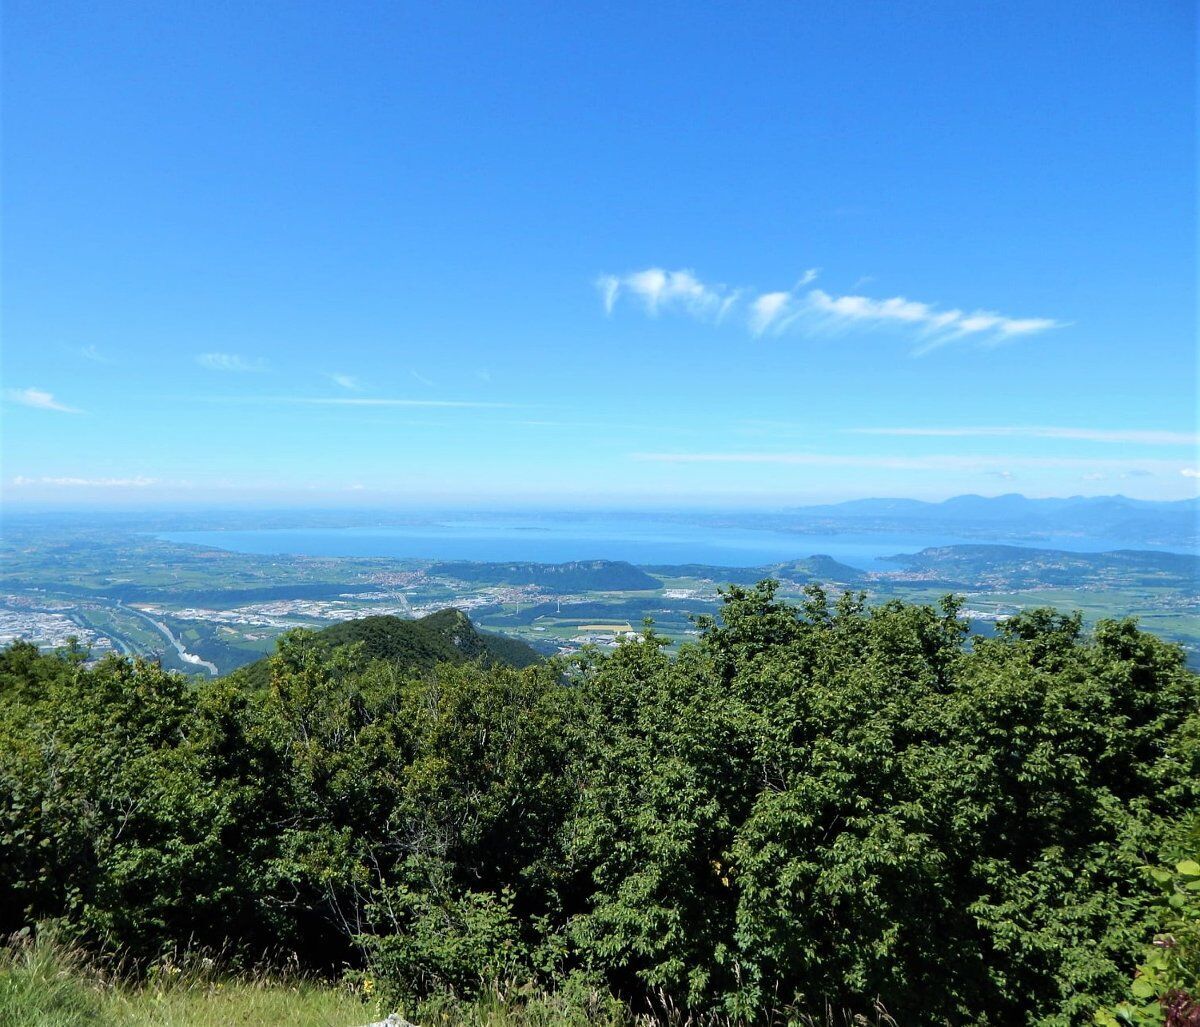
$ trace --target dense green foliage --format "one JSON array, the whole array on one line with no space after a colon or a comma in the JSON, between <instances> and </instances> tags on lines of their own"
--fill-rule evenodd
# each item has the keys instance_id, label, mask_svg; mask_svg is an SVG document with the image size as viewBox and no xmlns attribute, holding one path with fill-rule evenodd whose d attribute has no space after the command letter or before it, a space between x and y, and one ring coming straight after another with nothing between
<instances>
[{"instance_id":1,"label":"dense green foliage","mask_svg":"<svg viewBox=\"0 0 1200 1027\"><path fill-rule=\"evenodd\" d=\"M390 616L375 616L342 622L320 631L315 638L330 648L361 642L365 658L403 665L407 668L429 669L441 662L461 664L480 660L484 665L499 664L523 668L538 662L543 658L528 645L505 636L477 631L468 617L459 610L446 609L416 620L406 620Z\"/></svg>"},{"instance_id":2,"label":"dense green foliage","mask_svg":"<svg viewBox=\"0 0 1200 1027\"><path fill-rule=\"evenodd\" d=\"M1148 874L1160 889L1157 924L1159 929L1153 940L1146 948L1130 988L1130 997L1113 1008L1099 1011L1094 1020L1104 1027L1200 1027L1200 861L1185 859L1170 867L1148 867Z\"/></svg>"},{"instance_id":3,"label":"dense green foliage","mask_svg":"<svg viewBox=\"0 0 1200 1027\"><path fill-rule=\"evenodd\" d=\"M1009 619L996 638L968 640L954 601L938 609L894 603L869 609L849 594L833 605L815 588L801 609L777 602L771 585L729 591L720 621L704 621L700 639L669 659L652 631L606 655L516 669L491 661L412 665L363 636L343 647L306 631L283 637L262 690L229 679L199 684L113 657L88 670L77 655L45 656L19 643L0 654L0 882L0 930L62 916L87 940L151 960L172 945L230 945L247 958L286 948L312 968L357 967L406 1008L424 997L468 996L496 979L618 995L638 1009L650 1002L753 1021L779 1010L868 1009L877 997L903 1025L1081 1024L1126 992L1133 956L1162 920L1143 865L1186 856L1200 784L1200 686L1177 650L1123 622L1104 622L1085 638L1078 619L1040 611Z\"/></svg>"}]
</instances>

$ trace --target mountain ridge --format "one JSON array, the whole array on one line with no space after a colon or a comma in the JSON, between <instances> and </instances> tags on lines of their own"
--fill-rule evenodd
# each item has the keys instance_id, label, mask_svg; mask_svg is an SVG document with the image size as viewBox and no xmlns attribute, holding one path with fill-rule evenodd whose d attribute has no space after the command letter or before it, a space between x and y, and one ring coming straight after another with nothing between
<instances>
[{"instance_id":1,"label":"mountain ridge","mask_svg":"<svg viewBox=\"0 0 1200 1027\"><path fill-rule=\"evenodd\" d=\"M785 513L796 514L865 513L870 514L896 512L900 510L927 512L950 509L977 509L989 506L1015 508L1055 510L1071 507L1102 506L1121 506L1129 509L1158 510L1189 510L1200 513L1200 496L1175 500L1143 500L1116 494L1102 496L1032 497L1015 492L989 496L973 493L965 493L937 501L898 497L872 497L848 500L836 503L785 507Z\"/></svg>"},{"instance_id":2,"label":"mountain ridge","mask_svg":"<svg viewBox=\"0 0 1200 1027\"><path fill-rule=\"evenodd\" d=\"M518 640L479 630L465 613L455 608L447 608L414 620L387 615L370 616L341 622L313 633L318 645L330 649L349 644L360 643L367 658L401 665L405 670L421 673L427 672L440 663L462 664L479 662L486 666L505 665L521 668L542 661L543 656L530 646ZM264 688L270 681L269 658L263 658L233 671L226 677L250 688Z\"/></svg>"}]
</instances>

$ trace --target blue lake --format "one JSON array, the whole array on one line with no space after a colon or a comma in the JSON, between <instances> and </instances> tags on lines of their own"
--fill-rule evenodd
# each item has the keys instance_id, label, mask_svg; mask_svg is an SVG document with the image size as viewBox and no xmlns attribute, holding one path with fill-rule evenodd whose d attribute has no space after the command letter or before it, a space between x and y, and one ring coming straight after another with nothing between
<instances>
[{"instance_id":1,"label":"blue lake","mask_svg":"<svg viewBox=\"0 0 1200 1027\"><path fill-rule=\"evenodd\" d=\"M245 553L345 557L416 558L446 560L560 562L591 559L622 560L641 565L700 563L721 566L751 567L822 554L861 569L885 569L879 558L929 547L991 541L986 539L908 534L811 534L763 528L624 515L582 515L566 517L498 516L491 517L445 518L398 526L157 532L157 537L171 542L196 544ZM1067 537L1039 539L1029 546L1087 552L1137 547L1099 540Z\"/></svg>"}]
</instances>

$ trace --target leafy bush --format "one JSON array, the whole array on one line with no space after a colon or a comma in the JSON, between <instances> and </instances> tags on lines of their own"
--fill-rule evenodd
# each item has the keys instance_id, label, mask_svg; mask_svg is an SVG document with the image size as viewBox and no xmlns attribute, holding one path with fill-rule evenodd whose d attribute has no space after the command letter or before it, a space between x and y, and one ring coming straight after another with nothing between
<instances>
[{"instance_id":1,"label":"leafy bush","mask_svg":"<svg viewBox=\"0 0 1200 1027\"><path fill-rule=\"evenodd\" d=\"M1096 1013L1095 1022L1106 1027L1200 1027L1200 863L1190 858L1179 861L1172 867L1149 867L1148 874L1161 891L1158 905L1159 929L1153 941L1146 949L1130 987L1131 999Z\"/></svg>"},{"instance_id":2,"label":"leafy bush","mask_svg":"<svg viewBox=\"0 0 1200 1027\"><path fill-rule=\"evenodd\" d=\"M652 630L612 652L522 670L480 663L418 667L372 658L360 643L334 649L304 631L283 638L260 687L186 680L148 664L110 658L90 669L75 655L47 656L19 643L0 653L0 932L61 915L89 946L118 949L146 967L176 946L224 946L236 966L288 951L306 968L336 974L350 967L408 1008L466 1009L477 997L524 1017L616 1017L613 995L633 1014L680 1022L803 1022L804 1015L885 1006L899 1022L935 1025L1083 1024L1127 987L1126 955L1164 921L1140 868L1175 853L1185 817L1200 806L1200 688L1178 651L1125 622L1104 622L1085 638L1079 619L1039 610L1007 620L995 638L967 640L957 604L867 606L851 594L833 603L817 588L800 608L778 602L770 583L729 590L720 619L702 621L702 636L671 659ZM1171 952L1157 972L1182 975Z\"/></svg>"},{"instance_id":3,"label":"leafy bush","mask_svg":"<svg viewBox=\"0 0 1200 1027\"><path fill-rule=\"evenodd\" d=\"M441 895L381 886L373 913L392 922L390 932L368 938L371 969L389 986L382 992L386 1000L409 1007L418 999L432 994L472 995L491 982L513 979L528 980L533 976L520 937L519 926L513 916L511 892L468 892L458 895Z\"/></svg>"},{"instance_id":4,"label":"leafy bush","mask_svg":"<svg viewBox=\"0 0 1200 1027\"><path fill-rule=\"evenodd\" d=\"M955 603L938 611L896 603L869 610L849 596L832 608L817 589L799 612L776 602L770 587L730 591L721 625L709 624L702 642L671 662L646 645L627 646L596 665L588 682L591 748L572 855L589 870L595 890L572 926L579 948L627 992L662 987L689 1004L753 1016L781 997L804 1008L858 1006L877 995L902 1023L1076 1023L1121 981L1121 960L1144 920L1137 870L1179 813L1195 806L1196 765L1181 766L1177 742L1197 703L1196 685L1176 651L1124 624L1101 625L1092 641L1082 639L1078 620L1042 612L1010 620L999 637L966 649Z\"/></svg>"}]
</instances>

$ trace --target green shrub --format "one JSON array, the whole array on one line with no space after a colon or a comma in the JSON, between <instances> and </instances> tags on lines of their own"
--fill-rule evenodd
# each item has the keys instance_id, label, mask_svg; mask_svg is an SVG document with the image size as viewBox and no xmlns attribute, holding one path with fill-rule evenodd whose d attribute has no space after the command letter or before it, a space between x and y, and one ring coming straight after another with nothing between
<instances>
[{"instance_id":1,"label":"green shrub","mask_svg":"<svg viewBox=\"0 0 1200 1027\"><path fill-rule=\"evenodd\" d=\"M1125 992L1128 954L1164 922L1140 868L1175 853L1183 820L1200 806L1200 687L1179 652L1126 622L1103 622L1086 638L1077 619L1039 610L1005 621L996 638L967 640L957 604L866 606L860 596L830 601L816 588L800 608L781 603L766 584L729 590L720 619L703 620L701 637L671 659L651 630L611 652L522 670L478 664L415 668L370 658L360 645L331 650L303 632L283 638L262 687L243 689L234 681L194 683L150 665L111 657L94 667L18 643L0 652L0 932L60 916L93 951L117 951L144 970L175 949L223 948L233 969L288 957L314 973L353 973L409 1008L484 1009L530 1024L619 1017L612 996L630 1013L683 1023L780 1023L883 1004L900 1022L945 1027L1082 1024ZM1161 973L1183 974L1170 952Z\"/></svg>"},{"instance_id":2,"label":"green shrub","mask_svg":"<svg viewBox=\"0 0 1200 1027\"><path fill-rule=\"evenodd\" d=\"M1160 891L1158 906L1158 929L1153 941L1147 946L1130 987L1130 998L1109 1009L1098 1011L1094 1021L1106 1027L1197 1027L1200 1023L1200 862L1190 858L1179 861L1172 867L1149 867L1146 872Z\"/></svg>"},{"instance_id":3,"label":"green shrub","mask_svg":"<svg viewBox=\"0 0 1200 1027\"><path fill-rule=\"evenodd\" d=\"M373 918L390 920L389 932L365 938L373 971L386 985L381 990L385 1003L396 1002L410 1008L416 1000L438 993L474 996L493 982L515 979L529 981L533 975L512 909L512 892L468 892L452 895L383 886L378 890Z\"/></svg>"},{"instance_id":4,"label":"green shrub","mask_svg":"<svg viewBox=\"0 0 1200 1027\"><path fill-rule=\"evenodd\" d=\"M1100 625L1091 641L1082 637L1079 620L1041 612L1009 620L999 637L965 648L956 603L937 610L894 603L868 610L850 596L831 608L817 589L803 611L778 604L770 587L730 590L721 624L708 624L702 641L671 661L637 642L594 664L585 683L587 716L582 794L572 827L573 861L587 872L594 888L571 926L580 954L627 995L662 988L684 1006L753 1017L779 1001L802 1009L861 1008L878 996L898 1020L929 1025L1079 1023L1121 984L1123 956L1143 928L1148 911L1137 868L1161 847L1175 819L1196 806L1197 766L1179 742L1195 725L1198 691L1178 652L1125 623Z\"/></svg>"}]
</instances>

